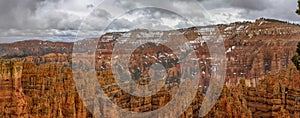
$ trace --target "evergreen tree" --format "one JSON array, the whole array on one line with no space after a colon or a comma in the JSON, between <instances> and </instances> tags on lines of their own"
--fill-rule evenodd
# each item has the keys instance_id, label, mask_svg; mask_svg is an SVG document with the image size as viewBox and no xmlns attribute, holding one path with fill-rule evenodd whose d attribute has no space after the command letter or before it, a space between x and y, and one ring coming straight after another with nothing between
<instances>
[{"instance_id":1,"label":"evergreen tree","mask_svg":"<svg viewBox=\"0 0 300 118\"><path fill-rule=\"evenodd\" d=\"M298 0L298 8L296 12L299 16L300 14L300 0Z\"/></svg>"},{"instance_id":2,"label":"evergreen tree","mask_svg":"<svg viewBox=\"0 0 300 118\"><path fill-rule=\"evenodd\" d=\"M297 50L296 51L299 57L300 55L300 41L297 46Z\"/></svg>"},{"instance_id":3,"label":"evergreen tree","mask_svg":"<svg viewBox=\"0 0 300 118\"><path fill-rule=\"evenodd\" d=\"M296 12L296 13L300 15L300 0L298 0L298 8Z\"/></svg>"},{"instance_id":4,"label":"evergreen tree","mask_svg":"<svg viewBox=\"0 0 300 118\"><path fill-rule=\"evenodd\" d=\"M297 46L297 50L296 51L297 53L296 54L292 59L293 62L297 68L297 70L300 70L300 41Z\"/></svg>"}]
</instances>

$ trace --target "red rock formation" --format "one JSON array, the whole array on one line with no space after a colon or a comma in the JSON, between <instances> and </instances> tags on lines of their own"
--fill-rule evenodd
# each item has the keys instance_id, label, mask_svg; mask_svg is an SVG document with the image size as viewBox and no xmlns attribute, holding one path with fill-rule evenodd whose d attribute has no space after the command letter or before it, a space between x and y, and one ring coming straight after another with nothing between
<instances>
[{"instance_id":1,"label":"red rock formation","mask_svg":"<svg viewBox=\"0 0 300 118\"><path fill-rule=\"evenodd\" d=\"M1 95L0 96L0 117L28 117L28 104L25 95L24 95L21 83L22 79L21 80L22 74L22 63L12 60L1 60L0 63L0 90Z\"/></svg>"},{"instance_id":2,"label":"red rock formation","mask_svg":"<svg viewBox=\"0 0 300 118\"><path fill-rule=\"evenodd\" d=\"M237 23L218 26L225 40L225 44L227 59L227 66L226 84L220 97L216 104L206 117L277 117L284 116L299 117L300 81L300 76L293 66L291 59L295 54L300 35L300 28L299 26L261 18L254 23ZM0 117L93 117L83 104L76 91L70 66L72 45L71 43L67 43L35 41L25 41L9 44L0 44L0 53L1 58L16 58L13 60L9 60L1 61L0 70ZM138 112L145 112L158 109L167 104L172 98L171 94L167 91L167 87L163 88L156 96L141 98L134 97L123 91L116 85L109 66L103 67L102 63L110 63L112 49L114 42L113 37L117 37L122 35L122 33L108 33L100 39L96 56L96 68L98 72L99 83L103 85L103 88L106 93L116 104L125 109ZM179 117L197 117L203 98L205 87L209 85L209 66L210 62L209 53L206 43L196 43L194 44L199 63L204 65L201 71L205 72L201 78L208 78L199 80L202 86L198 89L196 97L186 111ZM194 28L179 30L184 33L185 37L190 41L194 40L200 32ZM136 54L155 56L158 50L146 51L136 50ZM108 112L112 114L116 117L121 117L121 114L113 113L102 102L103 106L99 113ZM177 77L176 68L179 66L170 66L170 77ZM140 58L133 54L132 58ZM176 87L176 82L170 83ZM148 62L154 62L150 58ZM137 60L136 66L140 65ZM193 70L192 66L189 71Z\"/></svg>"}]
</instances>

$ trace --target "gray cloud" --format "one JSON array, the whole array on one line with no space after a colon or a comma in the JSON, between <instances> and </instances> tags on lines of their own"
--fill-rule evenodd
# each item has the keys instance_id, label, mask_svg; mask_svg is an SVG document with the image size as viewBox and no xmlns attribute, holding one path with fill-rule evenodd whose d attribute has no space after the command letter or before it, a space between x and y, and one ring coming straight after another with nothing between
<instances>
[{"instance_id":1,"label":"gray cloud","mask_svg":"<svg viewBox=\"0 0 300 118\"><path fill-rule=\"evenodd\" d=\"M3 17L0 17L0 28L3 29L29 29L27 28L36 29L77 29L84 15L79 15L80 11L85 11L81 13L86 15L91 11L89 6L97 6L95 0L89 0L86 2L79 3L79 0L9 0L2 0L0 3L0 15ZM211 13L210 10L215 11L218 9L222 9L225 14L230 16L230 11L226 11L226 8L232 10L233 7L237 9L234 11L243 10L237 14L243 19L248 19L253 20L259 17L270 17L294 21L298 20L298 16L294 13L296 6L296 1L274 0L197 0L202 3L205 8ZM116 6L120 9L124 9L133 8L140 6L147 5L160 6L161 8L172 9L177 9L179 13L184 15L196 21L202 20L203 23L203 19L199 19L199 17L204 17L200 8L192 8L196 10L190 10L195 3L190 0L142 0L138 1L134 0L116 0L116 2L112 3L111 2L111 6ZM112 19L111 12L119 12L120 10L111 11L107 11L104 9L99 10L95 10L92 14L96 21L97 19L104 22ZM219 21L209 21L208 23L217 22ZM210 14L213 16L217 14Z\"/></svg>"},{"instance_id":2,"label":"gray cloud","mask_svg":"<svg viewBox=\"0 0 300 118\"><path fill-rule=\"evenodd\" d=\"M98 9L92 10L102 1L96 0L13 0L0 0L0 32L0 40L4 39L3 36L7 39L13 39L8 37L33 37L46 35L50 37L52 36L63 36L59 34L68 34L66 36L74 37L74 31L79 28L80 24L87 15L90 16L85 20L89 23L85 24L87 30L102 30L108 26L113 21L116 14L123 12L132 8L147 6L157 6L161 8L175 10L171 12L177 13L190 20L197 26L214 24L227 23L248 20L254 20L261 17L273 18L293 22L300 22L299 17L294 13L297 8L297 0L196 0L202 4L203 8L199 8L192 0L114 0L105 0L108 4ZM178 16L161 9L157 9L153 11L141 10L127 14L127 16L123 14L109 26L113 30L122 30L138 28L161 29L167 29L187 27L191 25ZM210 16L208 17L204 14L205 10ZM65 33L69 31L73 33Z\"/></svg>"},{"instance_id":3,"label":"gray cloud","mask_svg":"<svg viewBox=\"0 0 300 118\"><path fill-rule=\"evenodd\" d=\"M297 8L297 1L295 0L291 1L293 0L284 1L286 0L269 0L269 2L264 4L268 4L269 5L266 9L260 10L251 10L245 11L242 13L243 17L249 19L253 19L261 17L266 17L271 18L288 21L293 22L298 22L300 21L300 17L297 15L296 15L295 11Z\"/></svg>"},{"instance_id":4,"label":"gray cloud","mask_svg":"<svg viewBox=\"0 0 300 118\"><path fill-rule=\"evenodd\" d=\"M0 3L0 16L1 14L0 21L0 28L21 28L27 27L29 26L25 24L30 24L30 20L35 13L35 12L37 9L39 2L41 2L41 0L1 0Z\"/></svg>"},{"instance_id":5,"label":"gray cloud","mask_svg":"<svg viewBox=\"0 0 300 118\"><path fill-rule=\"evenodd\" d=\"M80 4L79 2L75 0L0 0L0 29L77 29L81 21L83 16L82 14L86 14L91 10L85 6L89 3L84 4ZM81 11L85 11L83 12L81 14ZM93 0L86 0L91 1Z\"/></svg>"},{"instance_id":6,"label":"gray cloud","mask_svg":"<svg viewBox=\"0 0 300 118\"><path fill-rule=\"evenodd\" d=\"M273 4L269 2L271 1L269 0L229 0L231 6L240 8L244 9L253 10L257 11L255 10L262 10L266 9L270 7L272 7Z\"/></svg>"}]
</instances>

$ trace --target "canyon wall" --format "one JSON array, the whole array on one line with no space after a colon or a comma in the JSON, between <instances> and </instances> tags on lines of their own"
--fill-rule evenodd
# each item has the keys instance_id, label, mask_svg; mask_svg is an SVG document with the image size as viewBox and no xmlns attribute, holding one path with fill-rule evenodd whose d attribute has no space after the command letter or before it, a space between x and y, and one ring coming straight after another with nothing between
<instances>
[{"instance_id":1,"label":"canyon wall","mask_svg":"<svg viewBox=\"0 0 300 118\"><path fill-rule=\"evenodd\" d=\"M22 63L14 60L1 60L0 63L0 94L1 92L0 99L0 117L28 117L28 112L27 107L28 109L28 104L26 98L26 97L23 92L22 84L21 80L23 67Z\"/></svg>"},{"instance_id":2,"label":"canyon wall","mask_svg":"<svg viewBox=\"0 0 300 118\"><path fill-rule=\"evenodd\" d=\"M297 44L300 40L300 26L270 20L260 19L253 23L248 22L223 25L218 26L224 39L227 59L227 67L226 84L218 101L206 117L295 117L299 117L300 77L299 73L292 64L291 59L295 55ZM77 93L73 78L71 66L71 58L72 43L58 43L38 41L27 41L10 44L1 44L0 79L0 117L94 117L86 108ZM109 66L103 66L103 63L108 64L111 58L111 53L114 43L114 36L119 36L123 33L109 33L100 38L96 55L96 68L100 84L102 84L105 92L119 106L130 111L143 112L151 111L162 107L168 103L172 98L166 88L155 96L140 98L133 97L121 90L116 84ZM204 95L206 86L208 86L210 78L209 73L211 69L209 65L210 62L209 53L206 43L193 43L200 64L208 63L200 69L204 73L200 81L200 85L196 96L192 103L185 112L179 117L197 117ZM180 30L191 43L199 34L199 30L194 28ZM121 117L121 114L113 113L103 104L100 114L104 112L114 114L115 117ZM142 53L149 54L160 50L153 50L149 52L145 51ZM170 78L179 76L176 73L171 73ZM170 72L177 70L170 65ZM176 80L172 85L176 86ZM189 70L193 70L192 66Z\"/></svg>"}]
</instances>

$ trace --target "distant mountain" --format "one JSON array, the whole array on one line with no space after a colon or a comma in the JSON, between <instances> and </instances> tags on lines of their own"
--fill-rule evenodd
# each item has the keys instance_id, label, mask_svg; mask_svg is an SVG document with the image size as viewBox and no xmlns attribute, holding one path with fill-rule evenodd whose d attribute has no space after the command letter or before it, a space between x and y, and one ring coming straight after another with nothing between
<instances>
[{"instance_id":1,"label":"distant mountain","mask_svg":"<svg viewBox=\"0 0 300 118\"><path fill-rule=\"evenodd\" d=\"M53 53L64 53L71 54L72 47L73 43L61 42L55 42L36 40L27 40L25 41L21 41L13 43L0 44L0 57L3 58L15 58L19 57L36 56L42 56L46 54Z\"/></svg>"}]
</instances>

